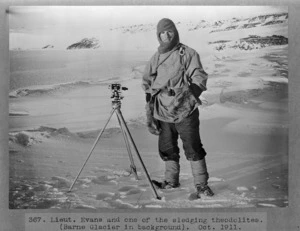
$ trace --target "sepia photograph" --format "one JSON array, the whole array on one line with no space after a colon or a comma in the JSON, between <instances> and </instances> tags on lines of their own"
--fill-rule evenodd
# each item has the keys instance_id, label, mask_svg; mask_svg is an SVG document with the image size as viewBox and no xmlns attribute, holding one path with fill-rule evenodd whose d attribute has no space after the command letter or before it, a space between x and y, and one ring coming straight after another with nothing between
<instances>
[{"instance_id":1,"label":"sepia photograph","mask_svg":"<svg viewBox=\"0 0 300 231\"><path fill-rule=\"evenodd\" d=\"M133 211L175 209L258 208L269 209L289 207L289 69L289 7L280 5L248 6L131 5L127 6L15 6L8 7L9 64L8 127L9 171L9 210L46 209L70 210L127 209Z\"/></svg>"}]
</instances>

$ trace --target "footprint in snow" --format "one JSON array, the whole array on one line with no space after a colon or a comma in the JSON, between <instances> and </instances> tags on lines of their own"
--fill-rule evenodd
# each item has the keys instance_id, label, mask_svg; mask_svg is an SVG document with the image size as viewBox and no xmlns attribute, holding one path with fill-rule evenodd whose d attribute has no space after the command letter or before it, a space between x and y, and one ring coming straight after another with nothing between
<instances>
[{"instance_id":1,"label":"footprint in snow","mask_svg":"<svg viewBox=\"0 0 300 231\"><path fill-rule=\"evenodd\" d=\"M127 195L131 195L138 194L142 192L142 190L138 188L135 188L130 190L125 194Z\"/></svg>"},{"instance_id":2,"label":"footprint in snow","mask_svg":"<svg viewBox=\"0 0 300 231\"><path fill-rule=\"evenodd\" d=\"M108 192L104 193L100 193L96 195L96 200L101 200L112 199L112 198L114 195L114 193L111 193Z\"/></svg>"},{"instance_id":3,"label":"footprint in snow","mask_svg":"<svg viewBox=\"0 0 300 231\"><path fill-rule=\"evenodd\" d=\"M135 186L125 186L121 187L118 191L121 192L127 192L133 189L137 189L136 188Z\"/></svg>"},{"instance_id":4,"label":"footprint in snow","mask_svg":"<svg viewBox=\"0 0 300 231\"><path fill-rule=\"evenodd\" d=\"M63 188L70 187L71 185L71 181L65 178L57 176L55 176L50 179L53 181L54 181L53 187L58 188Z\"/></svg>"},{"instance_id":5,"label":"footprint in snow","mask_svg":"<svg viewBox=\"0 0 300 231\"><path fill-rule=\"evenodd\" d=\"M113 178L105 176L100 176L94 179L92 179L92 183L103 185L115 185L115 182L113 180L116 178Z\"/></svg>"}]
</instances>

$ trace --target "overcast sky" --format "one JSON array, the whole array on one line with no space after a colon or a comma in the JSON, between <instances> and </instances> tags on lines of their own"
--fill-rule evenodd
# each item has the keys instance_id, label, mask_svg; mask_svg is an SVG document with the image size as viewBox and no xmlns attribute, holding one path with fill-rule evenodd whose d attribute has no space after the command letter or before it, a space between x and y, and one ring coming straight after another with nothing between
<instances>
[{"instance_id":1,"label":"overcast sky","mask_svg":"<svg viewBox=\"0 0 300 231\"><path fill-rule=\"evenodd\" d=\"M45 44L52 39L60 40L79 37L83 35L86 37L101 33L101 30L125 25L153 23L155 24L162 18L169 18L176 22L180 21L187 22L191 21L196 23L203 19L206 20L218 20L227 19L235 17L239 18L248 17L277 12L287 12L287 7L257 6L14 6L9 8L10 34L10 39L11 49L22 45L28 48L32 45L36 43L37 38Z\"/></svg>"}]
</instances>

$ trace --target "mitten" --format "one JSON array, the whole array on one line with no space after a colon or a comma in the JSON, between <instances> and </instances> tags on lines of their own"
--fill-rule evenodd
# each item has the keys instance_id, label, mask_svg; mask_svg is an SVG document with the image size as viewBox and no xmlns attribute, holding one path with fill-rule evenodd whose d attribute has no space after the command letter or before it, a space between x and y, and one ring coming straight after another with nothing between
<instances>
[{"instance_id":1,"label":"mitten","mask_svg":"<svg viewBox=\"0 0 300 231\"><path fill-rule=\"evenodd\" d=\"M147 102L146 107L146 116L147 120L146 124L150 133L155 135L159 135L161 131L159 124L159 121L153 117L153 111L154 107L152 102Z\"/></svg>"}]
</instances>

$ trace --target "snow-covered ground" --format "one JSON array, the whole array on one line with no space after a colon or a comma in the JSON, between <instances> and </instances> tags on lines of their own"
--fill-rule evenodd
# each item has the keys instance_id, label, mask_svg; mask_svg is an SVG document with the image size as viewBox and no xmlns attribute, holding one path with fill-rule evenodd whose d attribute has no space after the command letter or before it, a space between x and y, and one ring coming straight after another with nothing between
<instances>
[{"instance_id":1,"label":"snow-covered ground","mask_svg":"<svg viewBox=\"0 0 300 231\"><path fill-rule=\"evenodd\" d=\"M200 108L200 131L204 146L208 153L207 160L210 177L209 183L215 193L215 197L192 200L192 194L195 190L189 164L181 152L181 185L179 189L169 190L157 190L163 200L155 200L139 161L135 158L139 180L130 172L130 164L125 144L114 115L107 129L71 192L67 191L82 165L99 131L106 121L111 110L110 93L108 85L116 81L130 89L123 92L122 111L134 139L151 178L159 180L163 178L164 166L157 152L157 137L149 134L145 126L144 95L140 86L144 66L157 45L151 38L156 32L146 27L144 31L131 33L116 29L111 33L120 33L123 41L133 41L135 51L105 52L101 50L57 51L53 50L35 51L11 51L11 87L9 103L10 111L9 125L10 169L10 208L128 208L132 209L145 208L189 208L193 207L206 208L231 207L284 207L288 205L288 45L273 45L251 50L243 50L226 47L222 50L217 50L214 41L227 40L234 41L253 35L264 36L279 35L287 37L287 19L282 16L282 23L246 28L242 28L242 21L236 22L239 26L234 30L219 30L230 27L227 22L218 27L219 31L211 33L213 26L203 28L178 25L181 34L182 42L196 49L200 54L203 67L209 75L208 90L201 96L203 104ZM143 50L145 44L154 48L151 52ZM264 23L268 23L270 18L266 17ZM251 22L259 22L253 18ZM148 36L150 42L144 40Z\"/></svg>"}]
</instances>

